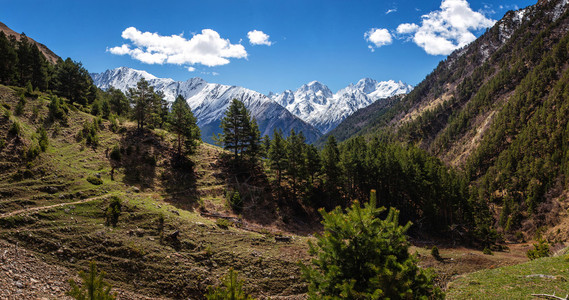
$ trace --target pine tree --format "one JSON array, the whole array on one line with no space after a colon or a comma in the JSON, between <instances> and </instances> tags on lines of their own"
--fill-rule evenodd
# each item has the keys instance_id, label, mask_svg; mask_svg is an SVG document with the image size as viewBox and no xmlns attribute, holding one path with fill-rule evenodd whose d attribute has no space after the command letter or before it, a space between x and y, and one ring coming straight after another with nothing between
<instances>
[{"instance_id":1,"label":"pine tree","mask_svg":"<svg viewBox=\"0 0 569 300\"><path fill-rule=\"evenodd\" d=\"M200 138L200 130L196 124L196 119L185 99L179 94L172 105L171 113L168 116L168 129L177 135L177 148L178 156L182 156L182 144L186 145L186 152L190 154L194 150L196 143Z\"/></svg>"},{"instance_id":2,"label":"pine tree","mask_svg":"<svg viewBox=\"0 0 569 300\"><path fill-rule=\"evenodd\" d=\"M268 156L271 169L275 170L277 173L277 180L279 187L281 184L282 172L286 169L287 163L287 154L286 156L287 142L283 139L281 130L274 129L273 138L271 141Z\"/></svg>"},{"instance_id":3,"label":"pine tree","mask_svg":"<svg viewBox=\"0 0 569 300\"><path fill-rule=\"evenodd\" d=\"M17 70L16 66L18 65L18 56L16 52L15 48L11 41L5 36L4 32L0 32L0 83L7 84L12 84L17 76Z\"/></svg>"},{"instance_id":4,"label":"pine tree","mask_svg":"<svg viewBox=\"0 0 569 300\"><path fill-rule=\"evenodd\" d=\"M324 187L329 196L329 205L334 206L336 201L338 201L340 196L338 190L341 184L340 177L341 177L340 160L340 156L339 151L336 140L332 134L328 139L321 153L322 168L322 172L324 176Z\"/></svg>"},{"instance_id":5,"label":"pine tree","mask_svg":"<svg viewBox=\"0 0 569 300\"><path fill-rule=\"evenodd\" d=\"M115 113L120 116L126 115L130 108L128 99L122 91L111 86L106 93L109 99L109 103L111 107L111 111Z\"/></svg>"},{"instance_id":6,"label":"pine tree","mask_svg":"<svg viewBox=\"0 0 569 300\"><path fill-rule=\"evenodd\" d=\"M208 292L205 296L209 300L254 300L243 291L243 281L238 279L238 273L231 268L230 268L228 273L222 278L223 285L215 288L213 287L209 287Z\"/></svg>"},{"instance_id":7,"label":"pine tree","mask_svg":"<svg viewBox=\"0 0 569 300\"><path fill-rule=\"evenodd\" d=\"M286 150L288 163L287 166L287 172L292 182L292 186L294 195L296 195L298 183L305 177L306 171L306 167L305 152L304 148L305 144L305 139L302 133L296 134L292 128L287 140L287 146Z\"/></svg>"},{"instance_id":8,"label":"pine tree","mask_svg":"<svg viewBox=\"0 0 569 300\"><path fill-rule=\"evenodd\" d=\"M378 217L386 211L384 207L376 207L375 191L372 191L371 200L362 208L357 200L344 213L340 207L328 213L320 209L323 219L324 233L318 236L316 245L309 242L310 254L316 256L308 266L301 263L302 274L309 284L309 299L418 299L422 298L442 299L443 295L439 289L434 287L432 276L417 266L417 259L409 254L409 246L405 234L411 224L400 226L398 222L399 212L392 207L384 220Z\"/></svg>"},{"instance_id":9,"label":"pine tree","mask_svg":"<svg viewBox=\"0 0 569 300\"><path fill-rule=\"evenodd\" d=\"M217 139L223 144L224 148L232 152L233 152L233 160L238 163L240 160L242 155L248 155L251 160L255 161L260 149L260 133L255 119L251 118L250 113L242 102L236 99L233 99L226 112L224 117L221 121L220 127L222 128L222 132Z\"/></svg>"},{"instance_id":10,"label":"pine tree","mask_svg":"<svg viewBox=\"0 0 569 300\"><path fill-rule=\"evenodd\" d=\"M73 279L69 280L71 286L71 290L67 292L68 295L77 300L112 300L116 299L116 293L111 295L111 285L104 281L105 272L98 272L95 261L91 261L89 267L89 273L86 273L80 270L79 275L83 281L83 285L80 287Z\"/></svg>"},{"instance_id":11,"label":"pine tree","mask_svg":"<svg viewBox=\"0 0 569 300\"><path fill-rule=\"evenodd\" d=\"M320 172L322 165L321 167L321 162L318 150L314 145L310 144L306 145L306 168L307 176L308 174L310 180L309 184L313 186L315 176Z\"/></svg>"},{"instance_id":12,"label":"pine tree","mask_svg":"<svg viewBox=\"0 0 569 300\"><path fill-rule=\"evenodd\" d=\"M137 84L137 88L130 88L128 92L128 97L131 104L133 108L134 118L137 122L137 130L143 130L144 126L147 122L152 106L152 102L154 99L154 90L144 78L141 78Z\"/></svg>"}]
</instances>

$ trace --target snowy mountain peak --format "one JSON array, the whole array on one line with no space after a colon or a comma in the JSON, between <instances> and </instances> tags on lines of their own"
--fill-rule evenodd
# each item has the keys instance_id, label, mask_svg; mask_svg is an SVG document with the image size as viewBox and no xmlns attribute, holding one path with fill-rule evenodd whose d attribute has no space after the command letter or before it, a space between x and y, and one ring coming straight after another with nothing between
<instances>
[{"instance_id":1,"label":"snowy mountain peak","mask_svg":"<svg viewBox=\"0 0 569 300\"><path fill-rule=\"evenodd\" d=\"M266 96L258 92L241 87L209 83L202 79L197 77L182 81L178 81L168 78L158 78L146 72L122 67L97 74L91 74L96 86L103 89L107 89L112 86L124 92L134 87L141 78L145 78L155 90L163 92L166 100L173 102L176 96L181 95L188 103L197 119L197 123L202 132L202 139L207 142L213 142L212 135L220 132L219 124L232 99L237 99L243 102L258 122L262 135L271 135L276 128L280 129L287 134L292 128L297 132L303 132L308 142L316 140L321 134L318 130L298 118Z\"/></svg>"},{"instance_id":2,"label":"snowy mountain peak","mask_svg":"<svg viewBox=\"0 0 569 300\"><path fill-rule=\"evenodd\" d=\"M323 133L326 133L337 126L340 122L357 110L361 108L365 107L378 100L390 97L395 95L407 93L412 90L412 86L392 80L379 82L370 78L363 78L355 84L351 84L345 88L340 90L334 95L327 86L317 81L313 81L302 86L294 92L288 90L280 94L270 94L270 98L286 108L292 113L303 120L311 124Z\"/></svg>"}]
</instances>

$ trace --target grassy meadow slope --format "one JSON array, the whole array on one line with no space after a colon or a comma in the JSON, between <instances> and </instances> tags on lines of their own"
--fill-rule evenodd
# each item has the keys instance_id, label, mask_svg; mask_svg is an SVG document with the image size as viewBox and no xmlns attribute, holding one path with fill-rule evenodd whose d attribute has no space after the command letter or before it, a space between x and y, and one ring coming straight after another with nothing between
<instances>
[{"instance_id":1,"label":"grassy meadow slope","mask_svg":"<svg viewBox=\"0 0 569 300\"><path fill-rule=\"evenodd\" d=\"M86 269L89 260L95 260L115 286L152 296L200 298L209 284L214 286L230 267L235 268L248 283L245 288L255 295L293 295L305 292L305 284L299 281L298 260L306 257L306 238L295 236L290 243L276 242L273 236L280 231L266 220L264 228L233 215L225 203L225 177L218 161L220 148L202 143L185 168L172 168L173 137L161 130L148 131L143 134L134 134L135 126L127 122L120 126L117 134L109 130L110 123L104 120L98 133L99 145L95 147L87 145L77 137L84 124L92 122L93 116L71 108L66 122L50 121L48 117L48 94L38 94L28 97L22 114L17 117L14 113L22 89L0 86L1 123L0 136L5 140L0 155L0 238L39 254L45 261L75 270ZM37 130L41 125L47 130L50 146L35 159L25 158L28 149L37 142ZM106 226L106 210L113 195L122 199L122 210L116 227ZM118 145L122 149L120 161L109 158L113 147ZM16 121L22 128L20 135L11 134L9 130ZM89 182L87 178L97 178L103 182L99 186ZM211 216L227 216L228 222L222 222ZM266 217L275 221L277 217Z\"/></svg>"}]
</instances>

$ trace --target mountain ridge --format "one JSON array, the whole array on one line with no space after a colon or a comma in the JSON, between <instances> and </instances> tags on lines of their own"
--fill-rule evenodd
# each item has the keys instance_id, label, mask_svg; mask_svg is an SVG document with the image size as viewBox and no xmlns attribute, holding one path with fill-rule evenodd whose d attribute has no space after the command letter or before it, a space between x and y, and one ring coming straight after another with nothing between
<instances>
[{"instance_id":1,"label":"mountain ridge","mask_svg":"<svg viewBox=\"0 0 569 300\"><path fill-rule=\"evenodd\" d=\"M312 125L324 134L332 130L346 118L358 110L364 108L377 101L383 99L397 95L406 94L411 91L413 87L400 81L389 80L379 82L370 78L362 78L355 84L352 83L346 87L334 93L325 85L317 81L313 81L300 87L296 91L286 90L280 94L271 93L269 97L287 109L296 116Z\"/></svg>"},{"instance_id":2,"label":"mountain ridge","mask_svg":"<svg viewBox=\"0 0 569 300\"><path fill-rule=\"evenodd\" d=\"M257 121L262 135L272 136L274 129L280 129L286 134L292 130L303 133L308 142L312 142L321 136L320 132L311 125L296 117L284 108L266 96L258 92L241 87L210 83L198 77L192 78L185 81L178 81L168 78L159 78L147 72L123 67L122 67L100 73L92 73L91 76L96 86L103 89L107 89L112 86L126 93L128 89L134 87L141 78L145 78L155 90L163 92L166 100L173 102L177 95L181 95L186 99L198 121L196 122L202 131L202 140L211 143L215 142L211 136L221 132L219 125L229 104L232 99L237 99L243 102Z\"/></svg>"}]
</instances>

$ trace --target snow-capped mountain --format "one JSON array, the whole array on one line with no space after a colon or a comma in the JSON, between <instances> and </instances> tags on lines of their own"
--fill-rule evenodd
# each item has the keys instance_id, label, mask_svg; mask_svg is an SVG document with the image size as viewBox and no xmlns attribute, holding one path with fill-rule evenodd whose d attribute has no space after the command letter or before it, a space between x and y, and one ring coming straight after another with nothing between
<instances>
[{"instance_id":1,"label":"snow-capped mountain","mask_svg":"<svg viewBox=\"0 0 569 300\"><path fill-rule=\"evenodd\" d=\"M347 87L333 94L327 86L319 82L315 81L309 83L302 86L296 91L287 90L280 94L269 94L268 96L276 102L283 106L296 116L317 128L321 133L326 133L333 129L342 121L357 110L363 108L380 99L384 99L396 95L405 94L411 91L413 87L400 81L396 82L392 80L379 82L368 78L363 78L355 84L351 84Z\"/></svg>"},{"instance_id":2,"label":"snow-capped mountain","mask_svg":"<svg viewBox=\"0 0 569 300\"><path fill-rule=\"evenodd\" d=\"M91 75L96 86L102 89L107 89L112 86L124 92L134 87L141 78L145 78L156 91L163 91L166 100L173 102L177 95L181 95L186 99L198 121L198 125L202 132L202 139L207 142L213 142L212 135L220 132L219 124L230 102L234 98L243 101L245 105L251 112L252 116L256 118L262 135L272 135L274 129L281 129L286 135L292 128L297 132L303 132L308 143L314 141L322 134L312 126L292 114L286 109L261 93L241 87L209 83L200 78L192 78L183 82L167 78L158 78L144 71L123 67Z\"/></svg>"}]
</instances>

